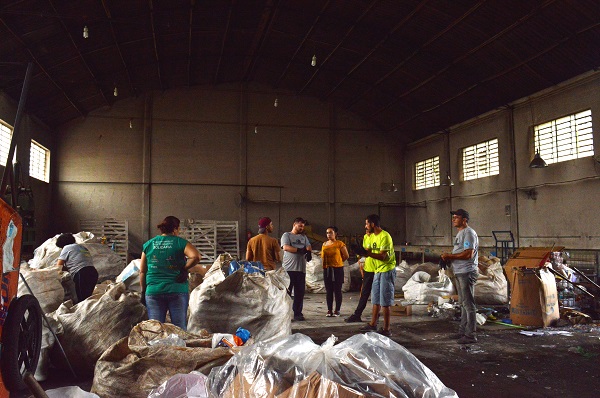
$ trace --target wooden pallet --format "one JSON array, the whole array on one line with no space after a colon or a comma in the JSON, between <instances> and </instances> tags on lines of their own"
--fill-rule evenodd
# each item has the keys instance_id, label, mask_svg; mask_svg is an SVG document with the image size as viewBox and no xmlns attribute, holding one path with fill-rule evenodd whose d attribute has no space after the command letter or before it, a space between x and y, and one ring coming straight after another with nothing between
<instances>
[{"instance_id":1,"label":"wooden pallet","mask_svg":"<svg viewBox=\"0 0 600 398\"><path fill-rule=\"evenodd\" d=\"M103 220L80 220L80 230L93 233L99 242L103 236L107 238L107 245L114 245L114 251L123 259L123 263L127 265L128 255L128 221L111 219L105 219Z\"/></svg>"},{"instance_id":2,"label":"wooden pallet","mask_svg":"<svg viewBox=\"0 0 600 398\"><path fill-rule=\"evenodd\" d=\"M194 245L198 250L202 256L200 264L212 264L220 254L227 253L231 254L235 258L239 258L239 227L237 221L226 221L204 220L187 219L182 224L180 231L180 236Z\"/></svg>"}]
</instances>

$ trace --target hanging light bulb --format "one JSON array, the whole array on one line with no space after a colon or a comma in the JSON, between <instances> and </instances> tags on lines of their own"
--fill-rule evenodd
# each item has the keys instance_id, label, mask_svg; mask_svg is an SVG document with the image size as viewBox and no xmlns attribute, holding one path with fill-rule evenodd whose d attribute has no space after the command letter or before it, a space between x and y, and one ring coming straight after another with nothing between
<instances>
[{"instance_id":1,"label":"hanging light bulb","mask_svg":"<svg viewBox=\"0 0 600 398\"><path fill-rule=\"evenodd\" d=\"M278 98L276 98L274 102L274 107L278 107Z\"/></svg>"},{"instance_id":2,"label":"hanging light bulb","mask_svg":"<svg viewBox=\"0 0 600 398\"><path fill-rule=\"evenodd\" d=\"M258 132L258 125L255 125L254 132L256 135Z\"/></svg>"},{"instance_id":3,"label":"hanging light bulb","mask_svg":"<svg viewBox=\"0 0 600 398\"><path fill-rule=\"evenodd\" d=\"M388 191L391 192L397 192L398 190L397 186L395 184L392 179L392 181L391 186L390 186Z\"/></svg>"},{"instance_id":4,"label":"hanging light bulb","mask_svg":"<svg viewBox=\"0 0 600 398\"><path fill-rule=\"evenodd\" d=\"M311 66L315 67L317 64L317 59L316 55L317 54L313 55L311 62Z\"/></svg>"},{"instance_id":5,"label":"hanging light bulb","mask_svg":"<svg viewBox=\"0 0 600 398\"><path fill-rule=\"evenodd\" d=\"M129 128L132 129L133 127L132 119L130 119L129 122Z\"/></svg>"},{"instance_id":6,"label":"hanging light bulb","mask_svg":"<svg viewBox=\"0 0 600 398\"><path fill-rule=\"evenodd\" d=\"M89 35L89 30L87 25L85 25L83 29L83 37L84 39L88 39Z\"/></svg>"},{"instance_id":7,"label":"hanging light bulb","mask_svg":"<svg viewBox=\"0 0 600 398\"><path fill-rule=\"evenodd\" d=\"M113 92L113 94L116 98L118 95L118 89L116 85L115 86Z\"/></svg>"}]
</instances>

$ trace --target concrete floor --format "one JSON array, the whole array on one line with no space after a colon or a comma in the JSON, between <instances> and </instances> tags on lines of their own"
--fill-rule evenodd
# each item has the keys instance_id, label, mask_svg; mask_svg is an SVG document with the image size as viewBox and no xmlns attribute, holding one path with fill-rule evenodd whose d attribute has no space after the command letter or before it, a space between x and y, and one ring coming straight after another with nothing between
<instances>
[{"instance_id":1,"label":"concrete floor","mask_svg":"<svg viewBox=\"0 0 600 398\"><path fill-rule=\"evenodd\" d=\"M428 315L407 316L392 316L391 326L392 334L391 339L404 346L435 373L445 385L455 390L461 398L470 397L600 397L600 323L563 328L552 328L547 330L565 330L571 332L572 336L548 336L530 337L520 334L521 329L489 323L478 328L478 344L463 347L448 337L457 331L458 322L433 318ZM332 333L342 341L359 332L362 323L345 323L344 318L353 312L358 299L358 292L344 293L341 316L337 318L326 318L325 294L306 294L304 313L306 321L292 323L293 333L302 333L311 337L315 343L322 344ZM363 320L370 319L371 310L369 305L363 314Z\"/></svg>"},{"instance_id":2,"label":"concrete floor","mask_svg":"<svg viewBox=\"0 0 600 398\"><path fill-rule=\"evenodd\" d=\"M455 390L461 398L470 397L582 397L600 397L600 323L560 329L572 332L572 336L550 336L528 337L519 333L520 329L492 324L483 325L478 331L479 343L464 347L459 345L448 336L456 332L458 325L457 321L444 320L426 315L392 316L392 340L404 346L435 373L445 385ZM343 320L354 311L358 298L358 292L345 293L340 317L326 317L325 294L307 294L305 298L304 313L306 321L292 323L292 332L307 334L315 343L320 344L333 334L342 341L359 332L362 323L347 323ZM76 384L88 391L91 386L91 380L81 380L74 382L64 375L53 375L41 386L47 389ZM11 394L11 398L31 397L26 392L19 394ZM363 320L367 320L371 313L370 304L363 315Z\"/></svg>"}]
</instances>

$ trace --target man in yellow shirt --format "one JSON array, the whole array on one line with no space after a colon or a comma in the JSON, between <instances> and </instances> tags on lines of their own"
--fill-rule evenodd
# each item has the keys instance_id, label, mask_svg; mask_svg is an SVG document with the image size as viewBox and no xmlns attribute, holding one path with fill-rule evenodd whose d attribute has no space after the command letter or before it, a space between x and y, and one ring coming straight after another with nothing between
<instances>
[{"instance_id":1,"label":"man in yellow shirt","mask_svg":"<svg viewBox=\"0 0 600 398\"><path fill-rule=\"evenodd\" d=\"M362 282L359 301L353 314L346 318L344 322L363 322L361 316L366 306L371 293L373 280L375 272L375 268L373 263L373 259L369 257L365 257L364 265L360 264L360 269L362 277ZM371 234L368 232L364 235L363 242L363 247L365 250L371 246L370 239Z\"/></svg>"},{"instance_id":2,"label":"man in yellow shirt","mask_svg":"<svg viewBox=\"0 0 600 398\"><path fill-rule=\"evenodd\" d=\"M394 284L396 273L396 262L394 248L392 239L389 233L381 228L379 215L371 214L365 219L365 226L366 232L370 234L369 238L366 256L371 258L375 269L371 297L373 308L371 321L360 330L365 331L376 331L381 334L387 336L391 336L390 323L390 307L394 302ZM383 313L383 328L376 329L380 311Z\"/></svg>"}]
</instances>

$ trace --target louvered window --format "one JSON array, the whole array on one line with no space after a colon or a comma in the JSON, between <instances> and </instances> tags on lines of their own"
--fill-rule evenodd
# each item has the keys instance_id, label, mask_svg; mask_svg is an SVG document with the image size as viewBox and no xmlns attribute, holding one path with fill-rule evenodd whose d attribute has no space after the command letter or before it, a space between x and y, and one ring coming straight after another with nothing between
<instances>
[{"instance_id":1,"label":"louvered window","mask_svg":"<svg viewBox=\"0 0 600 398\"><path fill-rule=\"evenodd\" d=\"M1 120L0 121L0 165L6 166L6 163L9 151L12 134L12 128Z\"/></svg>"},{"instance_id":2,"label":"louvered window","mask_svg":"<svg viewBox=\"0 0 600 398\"><path fill-rule=\"evenodd\" d=\"M30 169L29 173L31 177L38 179L45 182L49 182L50 151L36 142L32 140L31 142L30 155Z\"/></svg>"},{"instance_id":3,"label":"louvered window","mask_svg":"<svg viewBox=\"0 0 600 398\"><path fill-rule=\"evenodd\" d=\"M462 149L462 161L463 181L471 180L500 174L499 173L498 139L493 139L468 147Z\"/></svg>"},{"instance_id":4,"label":"louvered window","mask_svg":"<svg viewBox=\"0 0 600 398\"><path fill-rule=\"evenodd\" d=\"M432 158L417 162L415 165L415 188L416 190L438 186L440 185L439 158L438 156Z\"/></svg>"},{"instance_id":5,"label":"louvered window","mask_svg":"<svg viewBox=\"0 0 600 398\"><path fill-rule=\"evenodd\" d=\"M543 160L548 164L560 162L594 155L592 124L592 118L591 109L581 112L553 120L549 122L534 126L534 137L535 151L540 153Z\"/></svg>"}]
</instances>

